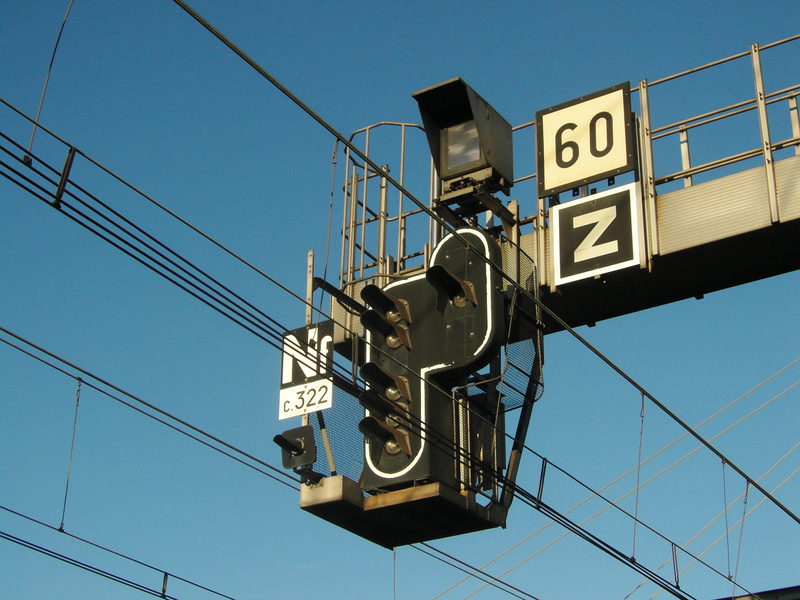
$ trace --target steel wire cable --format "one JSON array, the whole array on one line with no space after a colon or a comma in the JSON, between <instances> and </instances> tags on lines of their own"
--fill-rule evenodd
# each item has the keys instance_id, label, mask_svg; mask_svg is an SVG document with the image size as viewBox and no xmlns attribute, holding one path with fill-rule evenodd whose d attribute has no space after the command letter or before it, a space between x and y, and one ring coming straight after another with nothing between
<instances>
[{"instance_id":1,"label":"steel wire cable","mask_svg":"<svg viewBox=\"0 0 800 600\"><path fill-rule=\"evenodd\" d=\"M527 492L525 492L522 488L518 486L514 486L519 494L523 492L528 495L533 496ZM459 456L459 460L464 461L469 461L471 462L470 458L466 456ZM640 572L646 576L648 576L648 575L646 570L641 570L645 568L641 567L643 568L641 569L637 568L634 570L639 570ZM564 471L555 465L553 466L563 473L564 473L572 478L566 471ZM535 506L533 507L538 509L540 507L541 503L537 501ZM592 539L591 537L581 536L585 539ZM507 485L508 485L511 483L507 481L503 482ZM576 482L580 483L577 479L573 478ZM622 553L617 552L617 554L622 555ZM562 526L565 522L561 522ZM657 579L655 583L659 583ZM611 552L612 556L614 555L613 551L612 553ZM589 490L588 486L584 486L588 488ZM574 531L576 530L572 529L574 533Z\"/></svg>"},{"instance_id":2,"label":"steel wire cable","mask_svg":"<svg viewBox=\"0 0 800 600\"><path fill-rule=\"evenodd\" d=\"M690 599L694 597L684 593L681 589L631 557L588 531L545 503L529 491L497 473L498 479L506 486L513 487L515 494L519 494L525 504L544 514L552 520L614 558L638 572L678 598ZM683 552L719 576L727 579L723 573L711 565L700 559L659 532L596 492L573 476L553 463L548 463L583 487L593 492L593 497L597 497L608 504L607 508L615 508L627 517L632 519L646 529L674 547L678 547ZM742 590L747 591L743 586L739 586Z\"/></svg>"},{"instance_id":3,"label":"steel wire cable","mask_svg":"<svg viewBox=\"0 0 800 600\"><path fill-rule=\"evenodd\" d=\"M196 270L266 318L271 323L262 323L253 312L242 308L194 274L164 255L101 212L88 204L68 188L64 192L107 222L109 226L103 225L62 199L57 207L64 215L146 267L174 284L208 306L246 329L276 349L282 351L280 344L292 344L282 335L287 329L277 321L236 294L165 245L118 213L77 184L70 181L74 187L100 204L115 215ZM25 185L1 171L4 176L50 206L55 205L48 197L55 198L50 191L7 163L0 161L0 165L29 184ZM166 260L186 275L182 275L152 256L111 228L115 228ZM347 389L354 389L346 384L350 376L346 369L334 364L336 380ZM36 156L36 164L43 164L51 173L59 174L53 167ZM28 167L55 187L56 183L34 167ZM352 335L357 335L344 324L333 321ZM22 147L0 132L2 137L17 147ZM2 146L3 151L16 159L14 153ZM398 361L389 354L383 353L390 361ZM443 393L450 393L430 382L437 389ZM376 352L383 352L380 348L371 345ZM331 318L327 313L317 309L324 316ZM418 378L423 379L419 373L411 373ZM303 351L301 347L294 350Z\"/></svg>"},{"instance_id":4,"label":"steel wire cable","mask_svg":"<svg viewBox=\"0 0 800 600\"><path fill-rule=\"evenodd\" d=\"M479 252L473 248L477 257L498 271L502 277L548 315L560 327L569 333L615 372L680 426L687 431L719 458L726 461L728 465L799 525L800 517L771 495L739 467L690 427L672 411L617 365L579 334L573 328L550 309ZM184 0L171 0L200 24L313 119L354 153L376 172L382 172L381 167L353 144L324 119L209 22L198 13ZM399 182L388 173L384 175L388 182L425 212L445 230L450 232L468 247L472 248L471 244L459 235L450 224L419 200Z\"/></svg>"},{"instance_id":5,"label":"steel wire cable","mask_svg":"<svg viewBox=\"0 0 800 600\"><path fill-rule=\"evenodd\" d=\"M265 341L267 341L271 345L277 349L280 350L279 346L258 333L248 326L243 324L221 310L217 307L205 300L205 299L198 296L190 290L184 286L173 280L171 281L198 299L205 303L225 316L241 325ZM168 277L143 261L136 256L126 251L126 250L104 236L100 235L104 239L113 245L133 258L139 262L143 264L152 270L168 279ZM70 215L66 215L71 218L91 231L95 232L98 236L99 234L79 221ZM641 388L639 388L644 396L646 395L647 397L652 399L652 397L648 394ZM53 173L57 173L57 171L51 167L47 166ZM46 202L48 201L37 194L33 194ZM277 332L273 332L275 335L274 339L278 339ZM76 209L72 209L79 214L82 214ZM695 434L695 437L700 437L692 431L689 432ZM44 191L44 189L40 186L36 186L40 189ZM715 451L719 456L723 456L721 454ZM419 373L414 375L420 377ZM705 443L703 444L707 446L709 444ZM616 371L621 372L617 368ZM757 488L759 484L755 484ZM126 242L123 242L129 245L131 245ZM445 391L438 388L443 392ZM51 183L55 183L52 180ZM88 193L85 190L84 193ZM747 476L746 479L750 479ZM726 459L723 457L724 460L728 460ZM118 235L114 237L119 237ZM98 226L103 227L99 225L99 223ZM489 425L492 426L492 424ZM5 137L7 136L2 136ZM345 379L346 381L346 376ZM731 461L726 461L729 462ZM735 469L735 464L734 467Z\"/></svg>"},{"instance_id":6,"label":"steel wire cable","mask_svg":"<svg viewBox=\"0 0 800 600\"><path fill-rule=\"evenodd\" d=\"M697 427L702 426L721 414L761 387L766 384L798 362L800 358L793 361L741 396L703 421ZM710 439L713 441L779 398L798 386L800 382L796 382L765 402L760 406ZM696 448L653 475L640 485L644 487L703 448L703 446L697 446ZM527 557L503 573L504 575L521 566L550 546L564 538L565 534ZM485 566L524 543L528 541L549 527L550 523L538 530L496 558ZM646 459L642 464L646 463L668 449L688 434L684 434L663 448ZM759 478L759 482L773 470L792 453L799 447L795 446L766 472ZM701 534L720 518L721 513L682 546L688 546ZM600 489L606 490L632 473L635 467ZM607 506L582 522L581 525L586 524L608 510L611 506ZM566 514L569 514L593 498L593 494L572 507ZM615 504L620 502L632 494L635 490L631 490L616 500ZM668 562L661 565L658 570L664 569ZM700 554L701 557L707 553L710 548ZM773 493L777 492L780 486L773 489ZM761 505L766 499L765 497L757 506Z\"/></svg>"},{"instance_id":7,"label":"steel wire cable","mask_svg":"<svg viewBox=\"0 0 800 600\"><path fill-rule=\"evenodd\" d=\"M523 590L487 573L482 569L473 566L441 550L434 547L427 543L421 543L410 546L416 550L443 562L482 581L488 586L492 586L508 594L521 599L528 598L532 600L540 600L539 598Z\"/></svg>"},{"instance_id":8,"label":"steel wire cable","mask_svg":"<svg viewBox=\"0 0 800 600\"><path fill-rule=\"evenodd\" d=\"M180 418L148 402L63 358L0 326L0 332L12 337L29 347L72 369L81 373L82 377L69 372L66 368L61 367L8 340L0 338L1 342L55 370L73 379L80 379L83 385L92 389L212 449L297 491L300 489L283 480L287 479L297 483L297 479L288 474L285 470L280 469ZM240 456L280 475L282 479L244 460ZM161 415L161 418L147 412L133 403L139 404ZM108 391L104 386L129 399L133 402L127 401ZM239 455L235 456L229 452L213 445L218 444ZM180 428L174 423L191 430L194 434Z\"/></svg>"},{"instance_id":9,"label":"steel wire cable","mask_svg":"<svg viewBox=\"0 0 800 600\"><path fill-rule=\"evenodd\" d=\"M254 457L192 425L133 395L84 369L25 339L0 326L0 331L15 338L21 342L82 373L84 378L79 377L33 354L6 340L0 340L10 346L74 379L82 379L85 385L158 421L207 445L205 441L197 438L152 415L142 411L129 403L86 380L86 378L94 379L139 403L148 407L212 440L225 446L295 481L279 469ZM416 435L426 438L434 446L444 451L452 450L455 446L455 442L443 433L428 427L420 420L416 420L417 430ZM459 448L455 457L458 463L467 466L473 466L474 459L463 450ZM500 474L494 471L495 476ZM213 449L220 450L210 445Z\"/></svg>"},{"instance_id":10,"label":"steel wire cable","mask_svg":"<svg viewBox=\"0 0 800 600\"><path fill-rule=\"evenodd\" d=\"M686 546L690 545L711 527L715 523L723 517L724 512L729 510L737 503L744 498L746 492L742 492L735 498L730 503L684 544ZM729 535L744 519L744 517L731 525L726 524L724 533L706 547L698 556L703 557L724 539L726 539ZM793 453L800 448L800 441L782 457L759 478L759 481L763 480ZM795 476L800 470L799 466L773 489L773 493L777 491ZM767 500L763 497L751 510L747 512L746 517L751 514L762 504ZM645 580L635 587L625 598L629 598L632 594L642 587L647 581ZM672 561L668 560L659 566L658 571L664 568ZM690 563L679 572L682 574L694 563Z\"/></svg>"},{"instance_id":11,"label":"steel wire cable","mask_svg":"<svg viewBox=\"0 0 800 600\"><path fill-rule=\"evenodd\" d=\"M65 487L64 499L62 505L61 522L60 526L62 530L64 526L67 505L70 481L77 429L80 398L82 380L77 377L77 387L75 399L75 408L72 429L71 441Z\"/></svg>"},{"instance_id":12,"label":"steel wire cable","mask_svg":"<svg viewBox=\"0 0 800 600\"><path fill-rule=\"evenodd\" d=\"M74 187L90 197L141 233L190 267L184 267L97 209L91 206L68 189L65 193L109 224L105 225L62 199L59 204L60 213L99 237L152 271L166 279L222 315L249 331L276 349L282 351L281 344L293 343L282 336L287 329L276 320L262 311L176 252L106 205L73 182ZM4 172L0 174L49 205L54 204L47 198L53 194L43 186L4 161L0 161L0 165L27 183L27 186ZM339 367L338 377L345 382L348 377L345 370ZM206 281L189 269L193 269L210 280ZM36 171L50 183L55 185L55 181ZM243 308L238 302L246 304L247 308ZM11 154L5 147L1 149ZM37 158L38 163L45 164ZM52 167L45 165L52 171Z\"/></svg>"},{"instance_id":13,"label":"steel wire cable","mask_svg":"<svg viewBox=\"0 0 800 600\"><path fill-rule=\"evenodd\" d=\"M512 483L507 482L515 487L515 492L523 495L527 504L536 510L540 510L540 506L545 506L542 512L572 532L578 535L635 570L643 569L639 572L675 595L677 589L670 584L665 587L665 580L643 565L637 560L585 530L583 526L572 521L551 507L547 506L541 499L530 492ZM593 492L593 497L598 498L607 504L606 509L614 508L623 515L664 541L678 548L692 558L697 559L701 564L721 577L727 579L726 575L708 563L698 559L692 553L621 507L598 492L594 492L591 488L564 470L548 461L549 464L582 487ZM554 513L558 518L553 518Z\"/></svg>"},{"instance_id":14,"label":"steel wire cable","mask_svg":"<svg viewBox=\"0 0 800 600\"><path fill-rule=\"evenodd\" d=\"M633 568L641 574L649 578L659 585L664 585L664 580L654 576L651 571L642 565L630 562L621 551L617 550L612 546L603 542L596 537L570 521L556 510L551 508L522 487L503 479L499 472L496 476L503 481L504 485L513 485L515 491L520 497L525 499L524 502L530 506L538 510L568 529L574 533L576 533L585 540L590 541L597 547L602 549L612 556L619 559L622 557L624 558L623 562L627 562ZM83 372L86 376L102 382L106 385L116 389L113 385L95 376L90 373L79 368L57 357L53 356L66 364ZM1 327L0 330L22 341L20 337ZM164 414L164 412L141 400L136 400ZM667 538L663 536L645 525L643 525L664 539L667 540ZM469 459L458 454L458 460L464 461ZM569 476L569 474L561 469L557 465L553 465L555 468ZM26 341L30 345L44 352L49 355L51 354ZM222 441L202 432L207 436L217 441ZM701 561L700 562L713 570L714 569L705 563ZM88 381L86 385L95 388ZM179 422L180 420L170 415L169 416ZM196 430L193 426L186 424L190 427ZM276 468L270 466L271 469L277 470ZM580 484L589 489L585 484ZM453 447L445 445L446 448ZM133 395L129 397L135 398ZM580 483L576 478L576 482ZM225 445L230 447L230 445L226 444ZM687 552L690 556L692 554ZM254 459L249 455L247 456ZM626 514L625 511L621 511Z\"/></svg>"},{"instance_id":15,"label":"steel wire cable","mask_svg":"<svg viewBox=\"0 0 800 600\"><path fill-rule=\"evenodd\" d=\"M166 275L156 269L152 266L148 264L137 256L134 255L123 248L112 240L103 235L98 233L94 230L93 230L78 219L75 218L70 215L66 215L71 218L91 231L92 231L99 235L104 239L136 260L147 266L156 272L169 279ZM85 218L89 221L93 223L102 230L107 231L109 234L118 239L123 243L129 246L133 246L125 240L123 240L117 235L112 232L108 231L108 229L87 216L82 214L76 209L70 206L62 201L62 205L72 210ZM196 294L179 283L173 280L170 280L174 283L189 293L207 304L222 314L235 321L235 319L210 303ZM277 349L280 349L276 344L272 343L268 340L256 332L246 325L239 323L240 324L266 341L267 341ZM458 460L462 461L467 461L471 463L471 457L467 456L459 456ZM70 196L75 198L80 201L72 192L68 192ZM559 468L563 473L571 477L567 472ZM167 268L167 272L168 271L175 274L171 269ZM545 458L537 454L540 458L544 459ZM102 214L98 211L94 211L98 214ZM185 278L179 276L179 277L185 281ZM56 172L55 170L51 168L52 172ZM533 451L529 448L526 448L530 451ZM36 186L42 189L41 186ZM421 427L424 425L420 423ZM107 218L104 215L103 218ZM499 476L497 480L500 480ZM577 479L575 481L579 483ZM83 189L82 191L86 193ZM114 224L118 227L120 226ZM140 252L142 250L137 250ZM158 261L155 262L158 264ZM161 266L163 267L163 263ZM195 288L198 286L194 286Z\"/></svg>"},{"instance_id":16,"label":"steel wire cable","mask_svg":"<svg viewBox=\"0 0 800 600\"><path fill-rule=\"evenodd\" d=\"M695 427L700 427L708 423L781 374L800 361L799 357L782 368L747 392L736 399L701 422ZM783 390L740 419L717 434L710 439L714 441L799 385L798 381ZM650 477L640 486L646 486L703 448L704 447L700 445ZM516 564L503 573L504 575L521 566L569 534L565 533ZM496 560L525 543L548 528L552 523L540 528L489 562L485 564L484 568ZM689 434L683 434L644 460L643 465L655 458L687 436ZM601 492L611 487L635 471L637 467L633 467L600 489ZM580 525L585 525L611 508L610 504L583 521ZM592 494L568 510L565 514L569 514L594 498ZM611 504L617 504L635 492L635 490L630 490ZM461 580L434 598L434 600L465 580ZM768 473L787 457L783 456L767 473ZM720 517L718 516L697 534L698 535ZM697 536L682 545L688 546ZM664 563L659 569L663 568L668 563ZM474 593L465 597L471 597Z\"/></svg>"},{"instance_id":17,"label":"steel wire cable","mask_svg":"<svg viewBox=\"0 0 800 600\"><path fill-rule=\"evenodd\" d=\"M64 530L63 527L57 528L45 522L5 506L0 505L1 510L39 526L61 534L75 540L104 552L118 557L163 575L168 574L170 579L174 579L187 584L195 588L212 594L218 597L228 600L235 600L233 597L175 574L171 572L154 566L148 563L85 538Z\"/></svg>"},{"instance_id":18,"label":"steel wire cable","mask_svg":"<svg viewBox=\"0 0 800 600\"><path fill-rule=\"evenodd\" d=\"M29 153L32 149L34 139L37 129L39 119L41 115L46 93L57 52L74 0L70 0L65 13L56 39L47 70L34 122L28 147Z\"/></svg>"},{"instance_id":19,"label":"steel wire cable","mask_svg":"<svg viewBox=\"0 0 800 600\"><path fill-rule=\"evenodd\" d=\"M96 235L138 262L176 285L194 297L255 335L275 348L281 350L277 343L281 339L279 330L268 326L266 330L261 332L255 330L260 324L238 310L233 306L218 300L222 308L214 304L215 298L187 278L148 254L136 245L71 205L62 199L59 205L60 212L75 222ZM39 190L41 194L37 193L17 181L10 179L49 205L54 204L45 197L52 194L46 188L4 162L0 164ZM68 188L65 193L89 209L114 227L138 241L142 241L104 214L90 206ZM129 223L138 231L142 232L195 269L200 270L176 253L147 234L139 227L134 225L127 219L119 215L124 222ZM439 438L444 439L445 443L453 444L448 435L428 429L420 420L419 424L421 432L427 432ZM73 182L72 186L104 206L105 204L78 185ZM426 380L426 383L445 395L452 393L431 382ZM42 164L53 173L58 174L55 169L37 157L37 164ZM388 359L396 362L395 358L373 345L373 349L384 354ZM55 187L55 182L34 168L33 170ZM197 279L194 274L177 264L178 269ZM340 383L346 381L347 375L337 374ZM490 426L496 427L482 415L477 415ZM15 156L8 149L2 148L8 155ZM421 380L422 376L418 373L410 373ZM225 312L224 308L231 310L235 316ZM152 250L152 246L143 242L146 248ZM236 316L243 318L247 323L237 320ZM161 252L155 251L158 256L165 256ZM273 323L278 322L266 315ZM273 339L265 337L264 332ZM164 271L158 270L160 266ZM469 411L474 410L468 406ZM176 264L173 260L170 264Z\"/></svg>"},{"instance_id":20,"label":"steel wire cable","mask_svg":"<svg viewBox=\"0 0 800 600\"><path fill-rule=\"evenodd\" d=\"M0 531L0 538L37 552L46 556L52 558L110 580L117 583L133 589L142 593L168 600L179 600L179 598L175 597L138 583L132 580L99 568L65 555L10 534Z\"/></svg>"},{"instance_id":21,"label":"steel wire cable","mask_svg":"<svg viewBox=\"0 0 800 600\"><path fill-rule=\"evenodd\" d=\"M42 197L37 195L37 197ZM134 257L135 259L136 257ZM650 396L648 395L648 397ZM195 295L193 294L193 295ZM36 194L35 194L36 195ZM124 250L123 250L124 251ZM182 287L182 286L181 286ZM185 289L185 288L184 288ZM188 291L188 290L187 291ZM190 292L191 293L191 292ZM213 308L213 307L212 307ZM652 398L651 398L652 399ZM740 474L741 474L741 473Z\"/></svg>"},{"instance_id":22,"label":"steel wire cable","mask_svg":"<svg viewBox=\"0 0 800 600\"><path fill-rule=\"evenodd\" d=\"M800 357L788 364L704 420L694 427L699 428L722 414L799 362ZM777 399L796 387L800 382L797 382L782 391L712 438L712 441L730 430ZM522 545L555 523L551 522L535 531L483 565L483 569ZM516 564L499 576L504 576L536 556L568 535L565 533ZM694 450L652 476L640 486L643 487L653 481L703 447L698 445ZM642 466L664 452L689 434L685 433L644 460ZM611 487L635 471L638 467L633 467L600 489L601 492ZM469 578L463 578L435 596L432 600L435 600L456 587ZM596 497L592 494L568 510L565 514L570 514L584 504ZM607 506L600 511L581 522L581 526L586 524L610 508ZM719 518L718 516L684 545L688 545L703 531ZM771 471L791 453L798 447L796 446L773 466L767 473ZM635 491L631 490L616 500L615 504L621 502ZM483 588L478 589L464 598L469 598ZM658 569L665 567L666 563Z\"/></svg>"},{"instance_id":23,"label":"steel wire cable","mask_svg":"<svg viewBox=\"0 0 800 600\"><path fill-rule=\"evenodd\" d=\"M128 254L132 257L146 266L147 266L163 276L163 274L158 271L138 257L132 254L111 240L101 235L104 239L110 243L127 254ZM471 457L464 455L460 448L457 450L459 450L457 460L461 461L463 465L464 465L466 460L466 464L471 464L472 460ZM209 303L204 299L199 297L194 293L190 290L187 289L183 286L173 281L175 283L180 287L191 294L192 295L203 301L213 308L218 309ZM94 231L82 222L76 218L75 218L70 215L66 215L71 218L91 231L95 232ZM555 467L559 469L558 470L562 472L571 478L575 479L576 482L581 483L576 479L574 478L565 471L559 467ZM251 331L266 341L268 341L256 332L249 328L250 327L244 326L248 329L251 330ZM424 423L420 423L420 428L422 433L425 433L424 427ZM541 456L542 455L539 455L533 451L529 448L527 448L528 450L543 459L545 458ZM496 476L498 480L503 480L497 472ZM78 213L78 214L82 214L78 210L73 208L72 210ZM616 551L612 552L611 553L613 557L614 553L615 552L616 552L621 555L623 554L615 550ZM648 576L646 570L642 571L642 573L646 576ZM65 206L69 207L70 206L62 201L62 205ZM90 222L94 222L95 221L90 218L86 217ZM523 489L516 486L512 486L516 489ZM452 441L450 441L450 443L449 447L452 448ZM510 482L507 481L504 482L507 486ZM98 224L99 227L103 228L103 226ZM635 570L639 569L638 564ZM274 344L270 344L276 347L277 348L278 347ZM442 437L440 436L439 436L437 431L437 437ZM445 439L447 442L447 439L445 435ZM659 535L658 532L653 531ZM607 503L608 501L604 499ZM586 486L589 490L588 486ZM590 539L592 538L588 538L586 539ZM113 232L112 235L114 235ZM120 236L115 236L118 237ZM224 314L226 313L221 313Z\"/></svg>"},{"instance_id":24,"label":"steel wire cable","mask_svg":"<svg viewBox=\"0 0 800 600\"><path fill-rule=\"evenodd\" d=\"M752 509L748 510L744 516L737 521L731 526L731 530L743 524L746 518L750 516L757 508L767 501L767 498L762 498ZM793 471L776 486L773 490L777 491L796 476L800 473L800 467L798 467ZM719 536L716 541L710 544L708 548L698 555L698 557L702 557L718 544L728 535L729 531L726 531L723 535ZM682 575L694 563L695 559L680 571ZM747 491L740 496L746 499Z\"/></svg>"},{"instance_id":25,"label":"steel wire cable","mask_svg":"<svg viewBox=\"0 0 800 600\"><path fill-rule=\"evenodd\" d=\"M64 192L121 233L116 233L63 200L59 201L59 208L69 209L143 257L150 259L157 265L201 294L231 310L250 323L259 327L279 340L285 327L190 261L74 182L70 181L71 185L125 225L121 225L69 189ZM29 184L33 185L43 193L48 194L47 190L6 163L0 163L18 176L23 177ZM224 295L228 294L249 308L244 309L237 305ZM59 174L51 166L37 158L37 162L42 164L55 174ZM36 169L38 174L52 184L57 185L54 181ZM41 199L51 205L51 202L37 195ZM146 251L152 252L159 260L150 255ZM122 238L126 234L132 241ZM127 226L141 235L134 234ZM168 267L162 260L173 266ZM163 248L163 252L155 247ZM2 149L11 154L6 148ZM171 254L175 259L166 255Z\"/></svg>"},{"instance_id":26,"label":"steel wire cable","mask_svg":"<svg viewBox=\"0 0 800 600\"><path fill-rule=\"evenodd\" d=\"M165 205L159 202L90 156L76 147L75 152L118 182L148 202L227 254L277 287L283 292L304 303L305 299L268 274L227 247L183 218ZM19 116L33 124L40 130L45 132L55 140L67 147L73 147L68 142L40 123L36 121L19 109L1 97L0 102ZM1 132L0 136L19 148L23 147ZM16 159L16 155L3 148L8 154ZM58 171L46 165L51 172L58 174ZM50 201L40 198L49 203ZM48 191L47 195L52 196Z\"/></svg>"},{"instance_id":27,"label":"steel wire cable","mask_svg":"<svg viewBox=\"0 0 800 600\"><path fill-rule=\"evenodd\" d=\"M252 333L278 350L282 350L278 343L282 338L278 329L269 328L265 331L257 331L258 324L252 319L248 319L235 309L231 309L235 316L224 311L225 305L221 308L213 303L213 299L203 295L203 290L186 278L152 257L129 241L63 200L60 204L62 214L96 235L138 262L171 282L208 306ZM16 174L35 187L45 195L50 194L46 189L6 163L0 161L0 164ZM19 185L49 205L53 205L46 197L15 181ZM92 211L108 221L113 226L126 231L97 210ZM442 438L452 444L447 435L428 429L430 433ZM427 382L442 393L450 393L431 382ZM67 190L68 194L86 206L73 192ZM339 379L346 381L347 375L338 374ZM247 324L234 317L239 316L245 319ZM420 421L421 430L424 431L424 424ZM158 270L158 266L164 268L166 272ZM85 193L89 194L77 186L74 186ZM418 372L413 374L421 379ZM391 360L395 360L391 355L387 355ZM156 264L147 263L148 259ZM56 184L51 179L49 183ZM93 229L89 224L96 226ZM375 347L376 352L381 350Z\"/></svg>"},{"instance_id":28,"label":"steel wire cable","mask_svg":"<svg viewBox=\"0 0 800 600\"><path fill-rule=\"evenodd\" d=\"M94 379L119 391L125 395L144 405L181 423L243 454L249 458L254 460L258 460L253 457L206 433L193 426L138 398L83 369L59 357L0 326L0 331L40 351L72 368L79 370L87 379ZM90 381L81 379L61 368L6 340L0 339L4 343L17 350L68 376L81 380L88 387L94 389L123 404L169 427L187 435L191 438L208 446L206 442L177 428L164 420L147 413L101 388ZM426 544L429 549L445 556L452 561L447 563L453 567L466 572L464 567L468 568L473 575L507 593L510 593L516 597L521 598L529 597L535 600L536 597L515 587L500 581L488 574L440 550ZM2 506L0 508L46 526L52 529L66 533L62 528L58 529L26 516L22 514ZM118 554L114 552L72 534L67 534L72 537L106 550L113 553ZM259 469L256 470L282 483L286 483ZM261 461L257 461L262 464L278 472L278 469ZM240 462L244 462L239 459L223 451L222 453ZM208 447L220 451L219 449L212 446ZM249 467L254 468L247 463L242 463ZM515 590L518 594L510 590ZM128 558L130 558L123 555L119 555Z\"/></svg>"}]
</instances>

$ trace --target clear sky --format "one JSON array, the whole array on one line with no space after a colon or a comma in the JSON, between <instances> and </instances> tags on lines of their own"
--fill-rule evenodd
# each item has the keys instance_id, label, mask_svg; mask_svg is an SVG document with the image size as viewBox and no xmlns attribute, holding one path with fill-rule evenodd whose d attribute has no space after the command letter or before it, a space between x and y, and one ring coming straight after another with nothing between
<instances>
[{"instance_id":1,"label":"clear sky","mask_svg":"<svg viewBox=\"0 0 800 600\"><path fill-rule=\"evenodd\" d=\"M193 0L192 6L344 135L379 121L420 122L413 92L459 75L514 125L533 121L538 110L623 82L651 81L799 33L800 7L796 1L590 2L265 2ZM297 293L304 293L307 249L316 250L320 276L326 249L334 138L169 0L114 2L75 0L61 40L40 120L44 126ZM63 524L66 531L237 599L282 597L463 598L484 585L462 573L410 547L389 552L299 510L297 492L132 410L83 385ZM0 182L0 326L274 466L281 462L271 437L296 423L277 420L280 353L4 178ZM785 391L800 380L796 364L753 393L747 392L800 357L800 275L793 273L581 328L578 332L691 425L699 423L746 393L740 404L699 430L708 440L773 397L774 401L715 441L720 450L757 480L795 447L800 419L798 391ZM11 513L8 509L57 528L62 519L77 387L74 380L2 343L0 366L0 531L160 591L161 576ZM534 412L528 443L535 450L597 490L638 464L641 396L568 334L561 333L546 337L545 394ZM519 502L512 507L508 527L433 543L438 549L478 567L507 552L486 570L496 576L532 556L504 580L536 598L651 598L658 590L639 576L573 535L547 546L564 532L547 518ZM689 548L698 554L723 535L704 559L754 592L800 584L800 526L751 490ZM304 325L304 307L281 288L237 263L80 157L72 173L81 186L201 266L287 328ZM746 489L742 480L707 452L699 452L641 491L640 518L680 545L686 543ZM0 1L0 98L33 116L68 0ZM0 599L140 597L142 593L4 539L0 541ZM662 125L754 96L748 59L706 74L697 84L653 100ZM799 83L800 41L763 58L772 89ZM779 487L800 465L795 451L761 482L796 514L800 513L800 485L796 477ZM699 599L731 595L733 584L697 565L681 575L681 587ZM642 454L647 457L684 433L652 406L646 408ZM697 144L697 162L759 144L749 133L725 133ZM630 522L605 515L586 527L630 553L635 540ZM565 512L587 495L573 483L553 475L546 491L554 507ZM639 529L637 557L655 569L670 558L670 549ZM26 147L32 128L6 107L0 106L1 132ZM696 447L686 439L641 469L643 481ZM39 132L32 148L58 169L63 165L66 149ZM518 483L535 492L540 462L528 454ZM167 594L183 599L216 597L171 579ZM339 240L335 219L328 280L336 280ZM519 152L516 174L534 172L533 153ZM636 485L631 475L606 493L619 499ZM531 208L536 191L520 186L513 196ZM603 507L595 502L572 515L579 522ZM663 153L664 171L680 156L677 146ZM724 529L758 506L725 540ZM334 215L340 215L341 180L336 182ZM507 597L489 587L476 597ZM428 157L419 157L419 170L427 174ZM789 116L773 125L784 132ZM426 186L411 190L426 199Z\"/></svg>"}]
</instances>

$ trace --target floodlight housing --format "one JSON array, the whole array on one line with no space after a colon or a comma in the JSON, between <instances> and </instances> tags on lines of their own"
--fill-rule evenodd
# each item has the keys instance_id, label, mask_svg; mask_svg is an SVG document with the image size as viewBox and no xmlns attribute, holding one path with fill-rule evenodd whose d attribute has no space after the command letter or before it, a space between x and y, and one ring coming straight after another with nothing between
<instances>
[{"instance_id":1,"label":"floodlight housing","mask_svg":"<svg viewBox=\"0 0 800 600\"><path fill-rule=\"evenodd\" d=\"M424 127L436 169L443 184L443 192L471 185L483 185L485 192L492 193L502 190L506 195L513 184L513 151L511 126L503 117L465 82L459 77L411 94L418 103Z\"/></svg>"}]
</instances>

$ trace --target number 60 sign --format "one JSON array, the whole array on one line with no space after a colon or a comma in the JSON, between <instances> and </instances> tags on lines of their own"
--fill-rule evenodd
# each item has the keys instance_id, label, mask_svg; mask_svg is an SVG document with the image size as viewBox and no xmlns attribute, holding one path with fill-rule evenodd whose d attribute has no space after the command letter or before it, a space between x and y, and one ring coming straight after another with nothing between
<instances>
[{"instance_id":1,"label":"number 60 sign","mask_svg":"<svg viewBox=\"0 0 800 600\"><path fill-rule=\"evenodd\" d=\"M537 112L537 122L538 196L543 197L634 169L635 159L632 117L630 106L630 85L625 83Z\"/></svg>"}]
</instances>

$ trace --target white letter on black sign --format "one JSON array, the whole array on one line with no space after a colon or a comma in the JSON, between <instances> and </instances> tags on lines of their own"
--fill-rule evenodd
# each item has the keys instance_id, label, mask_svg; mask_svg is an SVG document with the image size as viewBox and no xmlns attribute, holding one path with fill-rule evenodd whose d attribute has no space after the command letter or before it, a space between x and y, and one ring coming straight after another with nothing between
<instances>
[{"instance_id":1,"label":"white letter on black sign","mask_svg":"<svg viewBox=\"0 0 800 600\"><path fill-rule=\"evenodd\" d=\"M618 251L618 243L616 240L600 244L595 246L595 243L605 231L616 217L617 213L616 206L609 206L609 207L593 212L578 216L573 219L573 228L575 229L592 224L596 224L574 252L574 261L577 262L588 260L616 252Z\"/></svg>"}]
</instances>

